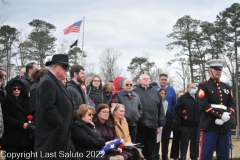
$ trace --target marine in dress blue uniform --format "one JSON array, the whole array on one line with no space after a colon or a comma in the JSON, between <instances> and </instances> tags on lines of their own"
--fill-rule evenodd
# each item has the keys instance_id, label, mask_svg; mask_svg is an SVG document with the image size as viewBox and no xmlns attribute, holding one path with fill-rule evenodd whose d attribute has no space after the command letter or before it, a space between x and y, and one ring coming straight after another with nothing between
<instances>
[{"instance_id":1,"label":"marine in dress blue uniform","mask_svg":"<svg viewBox=\"0 0 240 160\"><path fill-rule=\"evenodd\" d=\"M229 159L230 135L231 127L230 118L233 114L235 109L235 103L232 92L230 86L220 81L220 79L225 62L221 60L211 60L206 63L209 67L210 79L206 81L199 84L198 89L198 94L200 109L201 110L200 115L201 144L200 145L200 160L208 160L212 159L214 150L216 150L217 158L219 160L225 160Z\"/></svg>"}]
</instances>

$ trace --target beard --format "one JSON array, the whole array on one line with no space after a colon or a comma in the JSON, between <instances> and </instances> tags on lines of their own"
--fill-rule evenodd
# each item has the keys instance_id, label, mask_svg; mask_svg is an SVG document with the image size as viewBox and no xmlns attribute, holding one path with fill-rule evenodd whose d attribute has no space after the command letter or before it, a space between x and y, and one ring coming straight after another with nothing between
<instances>
[{"instance_id":1,"label":"beard","mask_svg":"<svg viewBox=\"0 0 240 160\"><path fill-rule=\"evenodd\" d=\"M83 77L79 77L78 75L77 79L77 83L78 82L81 84L85 83L84 82L84 78Z\"/></svg>"}]
</instances>

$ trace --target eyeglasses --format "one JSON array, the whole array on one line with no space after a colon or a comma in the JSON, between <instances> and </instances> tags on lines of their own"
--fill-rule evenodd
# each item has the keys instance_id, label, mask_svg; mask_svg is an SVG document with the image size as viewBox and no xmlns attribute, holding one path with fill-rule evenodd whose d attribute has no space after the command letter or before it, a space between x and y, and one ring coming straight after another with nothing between
<instances>
[{"instance_id":1,"label":"eyeglasses","mask_svg":"<svg viewBox=\"0 0 240 160\"><path fill-rule=\"evenodd\" d=\"M56 64L61 67L65 70L67 70L65 71L69 70L69 65L58 63Z\"/></svg>"},{"instance_id":2,"label":"eyeglasses","mask_svg":"<svg viewBox=\"0 0 240 160\"><path fill-rule=\"evenodd\" d=\"M89 112L88 116L94 116L94 114L90 113Z\"/></svg>"},{"instance_id":3,"label":"eyeglasses","mask_svg":"<svg viewBox=\"0 0 240 160\"><path fill-rule=\"evenodd\" d=\"M113 93L111 92L113 91L107 91L104 93L109 94Z\"/></svg>"},{"instance_id":4,"label":"eyeglasses","mask_svg":"<svg viewBox=\"0 0 240 160\"><path fill-rule=\"evenodd\" d=\"M13 87L12 89L13 91L17 90L21 90L23 88L19 87Z\"/></svg>"},{"instance_id":5,"label":"eyeglasses","mask_svg":"<svg viewBox=\"0 0 240 160\"><path fill-rule=\"evenodd\" d=\"M124 84L127 86L132 86L134 84Z\"/></svg>"},{"instance_id":6,"label":"eyeglasses","mask_svg":"<svg viewBox=\"0 0 240 160\"><path fill-rule=\"evenodd\" d=\"M110 114L110 112L104 111L99 111L102 113L106 114Z\"/></svg>"},{"instance_id":7,"label":"eyeglasses","mask_svg":"<svg viewBox=\"0 0 240 160\"><path fill-rule=\"evenodd\" d=\"M93 80L93 82L100 82L100 80Z\"/></svg>"}]
</instances>

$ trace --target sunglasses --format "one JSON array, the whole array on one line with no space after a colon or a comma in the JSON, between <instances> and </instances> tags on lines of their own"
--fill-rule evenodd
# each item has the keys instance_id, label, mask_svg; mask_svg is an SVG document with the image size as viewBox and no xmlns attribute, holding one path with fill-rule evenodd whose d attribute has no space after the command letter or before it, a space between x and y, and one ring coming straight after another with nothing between
<instances>
[{"instance_id":1,"label":"sunglasses","mask_svg":"<svg viewBox=\"0 0 240 160\"><path fill-rule=\"evenodd\" d=\"M92 113L88 114L88 116L94 116L94 114L90 114Z\"/></svg>"},{"instance_id":2,"label":"sunglasses","mask_svg":"<svg viewBox=\"0 0 240 160\"><path fill-rule=\"evenodd\" d=\"M17 90L21 90L23 88L17 87L13 87L12 89L13 91Z\"/></svg>"},{"instance_id":3,"label":"sunglasses","mask_svg":"<svg viewBox=\"0 0 240 160\"><path fill-rule=\"evenodd\" d=\"M112 92L113 91L110 91L106 92L106 94L111 94Z\"/></svg>"},{"instance_id":4,"label":"sunglasses","mask_svg":"<svg viewBox=\"0 0 240 160\"><path fill-rule=\"evenodd\" d=\"M124 84L127 86L132 86L134 84Z\"/></svg>"},{"instance_id":5,"label":"sunglasses","mask_svg":"<svg viewBox=\"0 0 240 160\"><path fill-rule=\"evenodd\" d=\"M65 71L69 70L69 65L58 63L56 64L61 67L65 70L67 70Z\"/></svg>"}]
</instances>

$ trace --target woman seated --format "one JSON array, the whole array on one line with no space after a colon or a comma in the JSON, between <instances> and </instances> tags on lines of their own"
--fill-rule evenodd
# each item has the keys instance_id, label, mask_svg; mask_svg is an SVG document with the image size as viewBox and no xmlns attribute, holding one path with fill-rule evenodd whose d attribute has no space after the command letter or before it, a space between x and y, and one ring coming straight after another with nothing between
<instances>
[{"instance_id":1,"label":"woman seated","mask_svg":"<svg viewBox=\"0 0 240 160\"><path fill-rule=\"evenodd\" d=\"M83 160L99 160L97 159L106 160L124 160L124 157L120 155L111 155L97 156L99 150L104 146L110 143L112 141L107 141L103 138L101 138L101 136L100 132L96 130L94 125L92 121L93 116L95 112L95 111L94 107L90 106L91 105L82 104L76 112L76 115L78 119L73 123L72 130L72 140L76 150L78 153L82 153L85 155L80 159Z\"/></svg>"},{"instance_id":2,"label":"woman seated","mask_svg":"<svg viewBox=\"0 0 240 160\"><path fill-rule=\"evenodd\" d=\"M124 144L129 143L131 144L131 138L129 133L128 124L124 116L125 116L125 106L121 104L117 103L112 103L111 112L114 118L114 124L117 137L122 139L124 140ZM137 160L142 159L144 158L142 154L138 150L138 149L134 146L129 149L124 149L130 152L133 156L133 160Z\"/></svg>"},{"instance_id":3,"label":"woman seated","mask_svg":"<svg viewBox=\"0 0 240 160\"><path fill-rule=\"evenodd\" d=\"M110 108L107 104L103 103L102 103L98 105L95 110L96 112L93 118L93 122L95 125L97 130L101 133L101 137L105 139L107 141L111 141L117 138L114 126L114 121L113 117L110 113ZM111 153L116 155L118 154L123 155L125 159L128 159L129 156L133 156L132 155L126 152L122 152L122 148L118 148L116 153Z\"/></svg>"}]
</instances>

